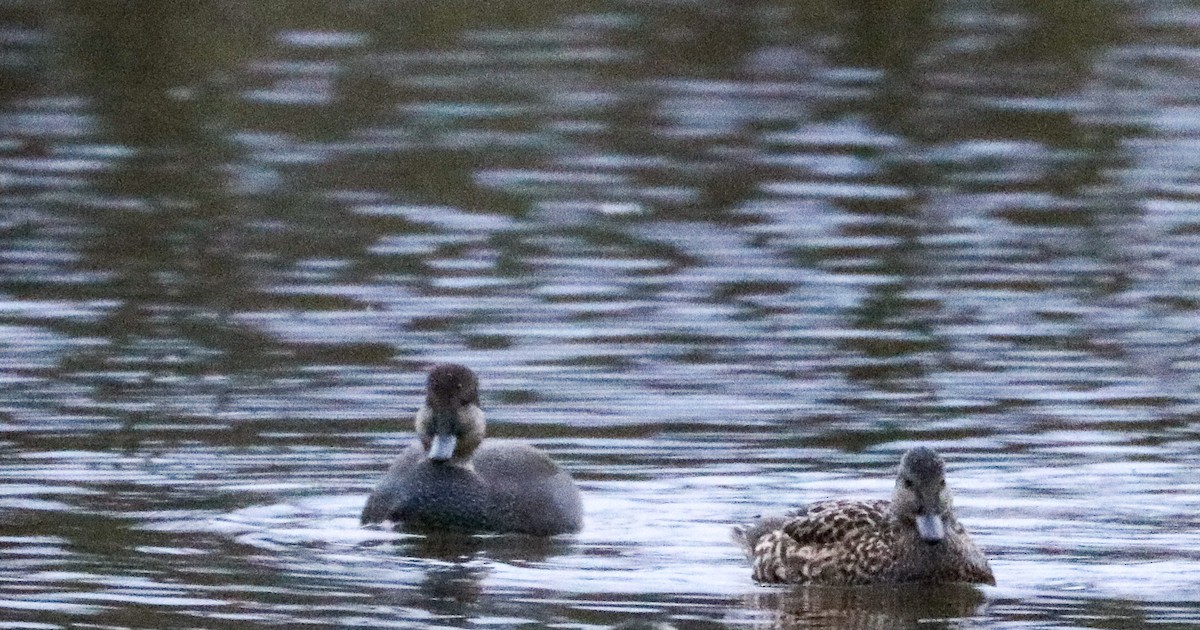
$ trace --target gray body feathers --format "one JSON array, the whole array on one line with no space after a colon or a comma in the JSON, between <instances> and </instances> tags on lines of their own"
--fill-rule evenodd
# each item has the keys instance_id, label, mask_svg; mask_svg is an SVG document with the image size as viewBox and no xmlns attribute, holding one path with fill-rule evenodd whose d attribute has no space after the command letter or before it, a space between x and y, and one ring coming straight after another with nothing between
<instances>
[{"instance_id":1,"label":"gray body feathers","mask_svg":"<svg viewBox=\"0 0 1200 630\"><path fill-rule=\"evenodd\" d=\"M579 493L571 477L539 450L521 443L487 441L478 447L466 465L429 461L420 443L412 445L395 461L368 500L361 519L364 524L392 521L416 530L440 530L548 535L578 531L582 523L582 508Z\"/></svg>"}]
</instances>

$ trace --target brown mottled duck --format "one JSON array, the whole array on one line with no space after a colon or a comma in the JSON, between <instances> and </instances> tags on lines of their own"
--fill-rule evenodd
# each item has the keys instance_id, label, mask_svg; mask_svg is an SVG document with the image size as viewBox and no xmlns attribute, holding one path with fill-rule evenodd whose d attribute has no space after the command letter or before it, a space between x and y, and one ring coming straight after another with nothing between
<instances>
[{"instance_id":1,"label":"brown mottled duck","mask_svg":"<svg viewBox=\"0 0 1200 630\"><path fill-rule=\"evenodd\" d=\"M955 583L996 584L988 561L953 514L951 494L945 482L943 461L934 450L919 446L903 454L891 500L827 500L814 503L785 516L766 518L747 527L735 527L733 534L753 564L753 579L766 583L847 585L918 583L938 584Z\"/></svg>"}]
</instances>

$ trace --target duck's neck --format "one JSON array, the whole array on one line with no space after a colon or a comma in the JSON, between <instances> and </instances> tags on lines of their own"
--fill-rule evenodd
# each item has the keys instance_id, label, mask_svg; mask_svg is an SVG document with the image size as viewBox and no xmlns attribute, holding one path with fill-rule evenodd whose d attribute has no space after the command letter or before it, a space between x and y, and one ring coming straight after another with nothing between
<instances>
[{"instance_id":1,"label":"duck's neck","mask_svg":"<svg viewBox=\"0 0 1200 630\"><path fill-rule=\"evenodd\" d=\"M429 462L436 466L442 466L474 472L475 470L473 463L470 458L460 458L456 457L446 461L436 462Z\"/></svg>"}]
</instances>

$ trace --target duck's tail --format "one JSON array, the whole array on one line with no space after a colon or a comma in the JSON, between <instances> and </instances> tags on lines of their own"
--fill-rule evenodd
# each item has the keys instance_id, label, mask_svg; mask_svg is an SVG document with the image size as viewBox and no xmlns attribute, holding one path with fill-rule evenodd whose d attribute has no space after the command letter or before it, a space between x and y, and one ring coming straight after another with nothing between
<instances>
[{"instance_id":1,"label":"duck's tail","mask_svg":"<svg viewBox=\"0 0 1200 630\"><path fill-rule=\"evenodd\" d=\"M755 547L760 539L765 535L780 529L788 522L788 518L784 516L761 517L753 523L734 526L731 530L731 537L734 543L740 546L748 559L753 559Z\"/></svg>"}]
</instances>

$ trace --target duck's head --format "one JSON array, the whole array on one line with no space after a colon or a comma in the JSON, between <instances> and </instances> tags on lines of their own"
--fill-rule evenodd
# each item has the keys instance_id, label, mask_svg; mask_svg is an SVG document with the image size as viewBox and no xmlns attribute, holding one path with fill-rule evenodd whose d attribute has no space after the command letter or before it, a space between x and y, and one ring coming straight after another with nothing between
<instances>
[{"instance_id":1,"label":"duck's head","mask_svg":"<svg viewBox=\"0 0 1200 630\"><path fill-rule=\"evenodd\" d=\"M465 462L483 439L486 426L484 416L478 402L478 381L474 373L467 367L456 364L439 364L430 371L426 385L426 398L416 417L416 431L430 461L439 462Z\"/></svg>"},{"instance_id":2,"label":"duck's head","mask_svg":"<svg viewBox=\"0 0 1200 630\"><path fill-rule=\"evenodd\" d=\"M926 447L916 447L905 453L901 460L892 500L893 508L904 523L910 523L916 528L919 538L930 545L939 544L945 537L945 520L951 513L952 498L945 482L943 461L935 451Z\"/></svg>"}]
</instances>

